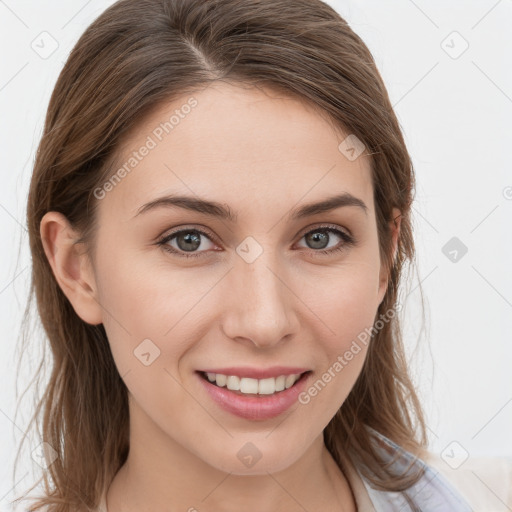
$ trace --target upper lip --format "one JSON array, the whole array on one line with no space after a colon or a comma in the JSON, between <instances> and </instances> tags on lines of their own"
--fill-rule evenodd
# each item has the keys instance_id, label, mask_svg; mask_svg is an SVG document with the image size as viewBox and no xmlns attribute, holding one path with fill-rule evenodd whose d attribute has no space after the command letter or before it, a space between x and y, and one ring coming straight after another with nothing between
<instances>
[{"instance_id":1,"label":"upper lip","mask_svg":"<svg viewBox=\"0 0 512 512\"><path fill-rule=\"evenodd\" d=\"M239 367L212 368L199 370L197 371L208 373L222 374L228 376L235 376L258 379L275 378L283 375L285 376L293 374L301 374L310 370L308 368L296 367L275 366L266 368L246 367L239 366Z\"/></svg>"}]
</instances>

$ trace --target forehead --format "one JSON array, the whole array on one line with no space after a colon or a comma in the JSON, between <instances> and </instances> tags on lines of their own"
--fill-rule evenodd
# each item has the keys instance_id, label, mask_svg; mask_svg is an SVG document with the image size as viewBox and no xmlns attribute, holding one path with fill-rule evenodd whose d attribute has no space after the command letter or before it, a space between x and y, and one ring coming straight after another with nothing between
<instances>
[{"instance_id":1,"label":"forehead","mask_svg":"<svg viewBox=\"0 0 512 512\"><path fill-rule=\"evenodd\" d=\"M292 206L303 198L305 203L336 193L348 192L364 200L371 212L373 208L370 158L363 154L354 160L348 159L338 146L349 134L337 129L316 109L304 101L267 89L263 90L224 83L214 83L204 89L181 97L158 107L133 129L120 148L119 156L113 171L124 169L122 176L109 191L101 208L114 207L126 218L133 216L142 204L166 193L183 193L219 200L233 206L233 210L267 209L270 203Z\"/></svg>"}]
</instances>

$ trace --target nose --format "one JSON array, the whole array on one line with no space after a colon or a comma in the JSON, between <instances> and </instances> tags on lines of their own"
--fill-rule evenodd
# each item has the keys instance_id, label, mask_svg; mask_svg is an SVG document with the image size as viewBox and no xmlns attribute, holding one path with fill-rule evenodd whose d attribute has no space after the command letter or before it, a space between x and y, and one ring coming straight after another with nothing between
<instances>
[{"instance_id":1,"label":"nose","mask_svg":"<svg viewBox=\"0 0 512 512\"><path fill-rule=\"evenodd\" d=\"M254 261L250 264L242 259L237 260L224 285L227 289L223 290L227 299L223 305L223 330L225 335L236 341L261 348L274 346L284 339L293 337L299 330L299 323L296 310L299 300L294 293L287 279L288 274L284 268L278 265L270 253L264 252Z\"/></svg>"}]
</instances>

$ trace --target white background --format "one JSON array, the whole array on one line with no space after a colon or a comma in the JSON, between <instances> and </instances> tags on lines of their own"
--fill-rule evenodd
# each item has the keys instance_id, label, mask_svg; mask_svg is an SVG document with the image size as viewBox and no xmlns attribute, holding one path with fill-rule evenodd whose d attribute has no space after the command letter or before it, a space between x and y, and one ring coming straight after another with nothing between
<instances>
[{"instance_id":1,"label":"white background","mask_svg":"<svg viewBox=\"0 0 512 512\"><path fill-rule=\"evenodd\" d=\"M431 450L441 455L448 445L456 456L512 455L512 328L512 228L512 131L508 121L512 114L512 0L491 0L466 2L393 0L389 1L329 1L368 45L386 84L414 162L417 178L417 193L414 208L418 266L406 294L406 340L419 390L427 415ZM0 451L0 509L5 510L13 496L12 466L15 445L27 424L30 398L25 401L24 411L15 417L16 345L29 282L30 262L25 225L26 199L33 161L51 91L67 55L83 30L112 2L101 0L34 1L6 0L0 2L1 71L0 76L1 147L0 192L0 232L2 244L0 271ZM30 46L46 30L59 43L56 51L44 60ZM468 248L468 252L454 263L441 250L455 236ZM27 455L17 475L18 492L30 484ZM421 328L419 280L426 300L427 325Z\"/></svg>"}]
</instances>

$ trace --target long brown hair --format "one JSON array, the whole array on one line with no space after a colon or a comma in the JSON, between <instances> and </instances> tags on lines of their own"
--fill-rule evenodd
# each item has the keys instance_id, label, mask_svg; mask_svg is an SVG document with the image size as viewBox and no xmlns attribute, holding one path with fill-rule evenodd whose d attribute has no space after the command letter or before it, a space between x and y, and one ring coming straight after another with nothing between
<instances>
[{"instance_id":1,"label":"long brown hair","mask_svg":"<svg viewBox=\"0 0 512 512\"><path fill-rule=\"evenodd\" d=\"M112 5L87 28L73 49L54 87L35 161L28 199L27 216L30 248L33 262L31 287L26 314L35 295L39 315L49 342L53 365L50 376L29 426L42 427L41 440L51 445L57 457L41 475L44 493L30 510L38 510L46 506L49 512L93 509L128 456L128 391L115 365L103 325L89 325L80 319L60 288L45 255L40 234L40 221L51 210L63 213L81 236L79 241L93 254L97 201L92 193L111 174L122 139L155 107L219 80L277 89L306 100L337 127L361 139L370 155L380 255L389 271L389 285L375 319L396 307L403 266L415 258L410 212L414 193L413 166L387 92L370 51L335 10L319 0L121 0ZM343 467L342 454L349 453L360 462L361 471L380 489L402 491L419 479L421 473L393 475L381 461L371 442L370 427L420 457L427 442L422 410L410 378L402 342L399 318L395 316L373 335L362 370L352 390L323 433L326 445L339 466ZM401 210L401 224L396 257L392 257L390 222L393 206Z\"/></svg>"}]
</instances>

